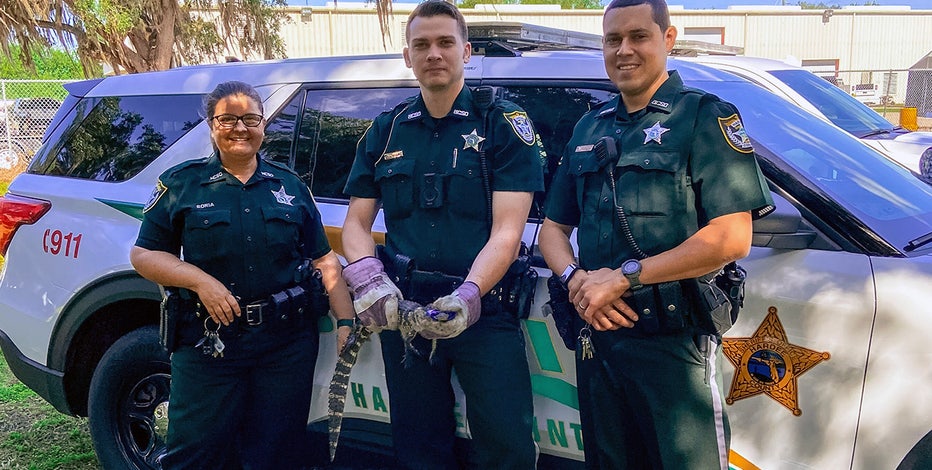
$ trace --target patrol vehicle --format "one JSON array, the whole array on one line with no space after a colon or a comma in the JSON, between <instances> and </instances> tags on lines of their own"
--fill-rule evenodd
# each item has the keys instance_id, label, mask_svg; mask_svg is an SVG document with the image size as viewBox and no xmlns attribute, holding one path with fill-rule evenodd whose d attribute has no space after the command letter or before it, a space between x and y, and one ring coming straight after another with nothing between
<instances>
[{"instance_id":1,"label":"patrol vehicle","mask_svg":"<svg viewBox=\"0 0 932 470\"><path fill-rule=\"evenodd\" d=\"M741 56L706 55L690 59L706 65L738 75L759 85L838 126L895 161L918 173L932 182L932 132L921 131L912 132L900 126L895 126L868 106L868 99L876 90L877 85L854 85L853 97L835 85L805 69L785 62L769 59Z\"/></svg>"},{"instance_id":2,"label":"patrol vehicle","mask_svg":"<svg viewBox=\"0 0 932 470\"><path fill-rule=\"evenodd\" d=\"M318 202L331 242L337 252L348 198L341 192L360 136L377 114L417 91L417 83L399 55L303 59L184 67L162 72L110 77L65 85L69 93L51 126L48 140L0 200L0 253L7 258L0 274L0 346L16 377L64 413L87 417L98 456L104 468L157 468L167 427L170 367L157 339L159 288L134 272L127 256L138 232L143 207L161 171L180 162L209 155L212 149L200 99L222 81L241 80L255 85L264 102L268 122L261 157L286 163L306 180ZM840 129L744 79L699 64L670 59L687 84L713 92L738 106L778 209L755 223L752 254L740 263L750 272L744 309L724 343L725 396L733 434L730 464L735 469L819 468L824 469L932 468L932 403L926 391L932 380L928 342L932 335L932 188ZM514 37L472 38L476 53L465 69L468 86L489 85L528 111L545 146L551 174L579 116L616 93L605 74L598 42L569 44L544 30L523 26ZM540 307L547 301L546 279L551 274L537 257L540 280L531 317L524 322L535 402L534 437L541 449L541 468L575 468L583 458L573 357ZM377 339L364 346L350 380L341 445L387 453L390 405ZM321 348L309 422L312 437L326 430L327 391L336 359L333 319L321 319ZM539 227L541 194L528 220L523 240L533 248ZM459 434L468 439L464 398L458 394ZM308 445L326 457L326 445ZM380 217L373 230L385 230Z\"/></svg>"}]
</instances>

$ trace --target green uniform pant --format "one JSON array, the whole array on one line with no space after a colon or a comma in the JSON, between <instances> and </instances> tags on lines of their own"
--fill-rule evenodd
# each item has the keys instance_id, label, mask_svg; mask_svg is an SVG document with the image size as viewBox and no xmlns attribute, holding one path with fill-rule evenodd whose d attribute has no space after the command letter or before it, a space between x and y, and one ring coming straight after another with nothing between
<instances>
[{"instance_id":1,"label":"green uniform pant","mask_svg":"<svg viewBox=\"0 0 932 470\"><path fill-rule=\"evenodd\" d=\"M532 395L524 337L518 320L507 314L482 315L477 322L455 338L439 340L433 362L426 357L409 358L403 365L404 345L397 331L383 331L380 336L390 398L390 413L395 452L401 468L416 470L441 470L461 468L534 470L537 452L532 433ZM466 416L473 443L465 465L458 463L454 453L456 424L454 393L451 384L451 371L456 372L466 398ZM416 342L426 352L430 350L430 343L419 338Z\"/></svg>"},{"instance_id":2,"label":"green uniform pant","mask_svg":"<svg viewBox=\"0 0 932 470\"><path fill-rule=\"evenodd\" d=\"M722 381L719 369L721 361L720 346L709 336L694 337L692 333L646 337L633 335L628 331L593 332L592 339L596 357L586 360L577 360L577 377L586 466L591 469L727 469L730 429L723 408Z\"/></svg>"},{"instance_id":3,"label":"green uniform pant","mask_svg":"<svg viewBox=\"0 0 932 470\"><path fill-rule=\"evenodd\" d=\"M171 359L172 373L167 451L161 462L163 469L273 469L300 468L297 460L305 437L319 340L316 328L304 327L300 329L261 327L249 328L239 337L225 336L226 327L219 331L226 346L223 357L217 358L203 355L198 347L184 346L173 353Z\"/></svg>"}]
</instances>

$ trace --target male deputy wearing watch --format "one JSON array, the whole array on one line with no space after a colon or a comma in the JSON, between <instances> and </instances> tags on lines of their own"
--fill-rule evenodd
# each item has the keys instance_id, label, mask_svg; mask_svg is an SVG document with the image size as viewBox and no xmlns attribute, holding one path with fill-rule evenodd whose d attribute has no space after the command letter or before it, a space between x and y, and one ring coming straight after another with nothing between
<instances>
[{"instance_id":1,"label":"male deputy wearing watch","mask_svg":"<svg viewBox=\"0 0 932 470\"><path fill-rule=\"evenodd\" d=\"M549 190L545 219L540 234L540 249L553 272L561 273L579 315L591 327L591 338L580 333L582 348L577 347L577 382L587 468L728 468L729 427L722 408L721 377L716 373L720 338L699 326L700 307L689 287L749 252L752 233L752 213L772 203L735 107L705 92L685 87L676 72L667 72L666 57L677 39L664 0L614 0L606 9L603 19L603 53L606 71L620 92L618 97L583 116L575 128ZM576 227L580 268L576 268L570 236ZM590 359L579 350L593 352Z\"/></svg>"}]
</instances>

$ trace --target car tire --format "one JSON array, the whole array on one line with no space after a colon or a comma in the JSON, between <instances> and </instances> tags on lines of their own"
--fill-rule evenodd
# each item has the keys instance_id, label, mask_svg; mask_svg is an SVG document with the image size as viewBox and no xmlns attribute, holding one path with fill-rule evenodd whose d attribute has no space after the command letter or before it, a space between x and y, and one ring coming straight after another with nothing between
<instances>
[{"instance_id":1,"label":"car tire","mask_svg":"<svg viewBox=\"0 0 932 470\"><path fill-rule=\"evenodd\" d=\"M168 401L170 390L170 367L169 354L160 346L157 326L147 326L133 331L117 340L102 357L91 379L88 405L90 433L101 467L109 468L158 469L161 456L165 453L168 422Z\"/></svg>"}]
</instances>

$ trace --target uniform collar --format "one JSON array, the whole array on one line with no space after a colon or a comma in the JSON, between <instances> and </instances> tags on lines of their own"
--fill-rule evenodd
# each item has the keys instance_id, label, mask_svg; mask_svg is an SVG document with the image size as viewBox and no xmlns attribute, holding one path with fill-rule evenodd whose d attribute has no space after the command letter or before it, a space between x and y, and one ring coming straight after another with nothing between
<instances>
[{"instance_id":1,"label":"uniform collar","mask_svg":"<svg viewBox=\"0 0 932 470\"><path fill-rule=\"evenodd\" d=\"M465 84L457 96L450 111L445 118L466 119L480 115L474 103L471 91ZM423 99L423 95L419 94L416 98L403 112L401 118L401 122L422 121L430 117Z\"/></svg>"},{"instance_id":2,"label":"uniform collar","mask_svg":"<svg viewBox=\"0 0 932 470\"><path fill-rule=\"evenodd\" d=\"M669 76L655 92L645 109L648 112L657 112L668 114L671 112L677 98L683 88L683 81L676 70L668 71ZM608 107L599 113L599 117L606 117L613 114L619 121L626 121L630 120L629 114L619 94L612 102L613 106Z\"/></svg>"},{"instance_id":3,"label":"uniform collar","mask_svg":"<svg viewBox=\"0 0 932 470\"><path fill-rule=\"evenodd\" d=\"M207 159L206 167L207 171L201 182L203 184L207 184L220 181L234 182L235 178L224 170L218 153L216 150L213 155ZM258 160L256 171L250 180L259 179L268 179L281 180L281 170L273 166L263 159L257 156Z\"/></svg>"}]
</instances>

